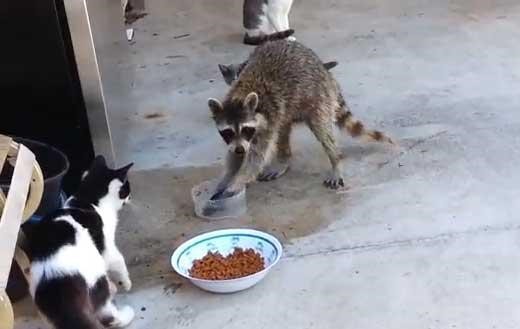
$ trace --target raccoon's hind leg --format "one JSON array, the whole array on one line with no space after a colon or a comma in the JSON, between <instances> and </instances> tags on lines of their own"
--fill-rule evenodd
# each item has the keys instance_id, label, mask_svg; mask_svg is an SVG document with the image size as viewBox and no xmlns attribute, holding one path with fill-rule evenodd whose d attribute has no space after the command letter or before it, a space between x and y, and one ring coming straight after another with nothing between
<instances>
[{"instance_id":1,"label":"raccoon's hind leg","mask_svg":"<svg viewBox=\"0 0 520 329\"><path fill-rule=\"evenodd\" d=\"M276 158L272 159L270 163L265 166L262 172L257 179L260 181L270 181L278 178L285 174L289 168L289 162L292 154L290 144L290 136L292 129L292 122L282 126L279 131L277 143Z\"/></svg>"},{"instance_id":2,"label":"raccoon's hind leg","mask_svg":"<svg viewBox=\"0 0 520 329\"><path fill-rule=\"evenodd\" d=\"M344 186L344 180L341 173L340 166L340 157L337 148L333 132L333 125L331 121L315 120L311 120L307 123L309 127L323 147L328 156L332 168L331 172L324 182L325 186L332 189L337 189Z\"/></svg>"}]
</instances>

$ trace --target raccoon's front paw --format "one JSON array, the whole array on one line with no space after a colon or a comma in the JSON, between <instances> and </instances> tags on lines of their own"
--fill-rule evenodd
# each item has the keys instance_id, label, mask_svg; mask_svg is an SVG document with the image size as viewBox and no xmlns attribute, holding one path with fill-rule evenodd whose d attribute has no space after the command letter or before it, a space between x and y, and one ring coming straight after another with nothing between
<instances>
[{"instance_id":1,"label":"raccoon's front paw","mask_svg":"<svg viewBox=\"0 0 520 329\"><path fill-rule=\"evenodd\" d=\"M324 180L324 185L329 188L335 190L341 187L344 187L344 180L340 173L334 173Z\"/></svg>"},{"instance_id":2,"label":"raccoon's front paw","mask_svg":"<svg viewBox=\"0 0 520 329\"><path fill-rule=\"evenodd\" d=\"M237 192L227 190L223 190L223 191L216 192L210 199L212 201L214 201L229 198L235 195Z\"/></svg>"},{"instance_id":3,"label":"raccoon's front paw","mask_svg":"<svg viewBox=\"0 0 520 329\"><path fill-rule=\"evenodd\" d=\"M257 180L260 181L269 181L274 180L280 177L288 171L289 165L288 163L276 162L273 163L265 167L263 171L258 175Z\"/></svg>"}]
</instances>

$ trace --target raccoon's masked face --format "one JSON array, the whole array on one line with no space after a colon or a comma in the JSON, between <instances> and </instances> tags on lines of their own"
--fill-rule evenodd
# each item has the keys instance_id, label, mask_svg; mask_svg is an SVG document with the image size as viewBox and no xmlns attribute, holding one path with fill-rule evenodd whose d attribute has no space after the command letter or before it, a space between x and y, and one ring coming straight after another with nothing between
<instances>
[{"instance_id":1,"label":"raccoon's masked face","mask_svg":"<svg viewBox=\"0 0 520 329\"><path fill-rule=\"evenodd\" d=\"M242 101L236 100L225 102L223 106L218 100L210 98L207 102L218 130L223 140L228 146L230 151L239 155L247 153L258 131L262 126L263 116L257 112L259 100L256 93L252 92Z\"/></svg>"}]
</instances>

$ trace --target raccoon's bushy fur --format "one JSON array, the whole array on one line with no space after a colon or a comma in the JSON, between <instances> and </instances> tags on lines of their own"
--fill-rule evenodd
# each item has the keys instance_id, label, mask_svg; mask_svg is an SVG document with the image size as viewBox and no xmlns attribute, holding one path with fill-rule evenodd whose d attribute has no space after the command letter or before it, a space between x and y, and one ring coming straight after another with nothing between
<instances>
[{"instance_id":1,"label":"raccoon's bushy fur","mask_svg":"<svg viewBox=\"0 0 520 329\"><path fill-rule=\"evenodd\" d=\"M247 61L237 64L232 64L228 65L220 64L218 66L221 73L226 84L231 85L233 81L237 79L241 72L243 68L247 65ZM338 65L338 61L332 61L323 63L324 67L328 70L330 70Z\"/></svg>"},{"instance_id":2,"label":"raccoon's bushy fur","mask_svg":"<svg viewBox=\"0 0 520 329\"><path fill-rule=\"evenodd\" d=\"M256 48L247 61L238 78L231 86L222 103L212 99L209 103L217 127L230 126L234 128L234 139L227 143L231 145L241 143L242 138L241 125L252 126L256 129L246 148L247 157L242 169L235 175L224 179L217 194L224 189L233 190L255 179L268 180L277 178L287 170L291 154L290 141L291 129L294 123L303 122L308 126L325 149L332 166L332 173L324 182L330 189L345 185L339 167L340 157L337 150L333 130L334 125L345 129L354 137L365 137L371 140L391 142L390 138L378 131L366 130L361 122L354 119L345 102L338 84L332 75L324 66L321 60L312 50L298 42L280 40L266 43Z\"/></svg>"}]
</instances>

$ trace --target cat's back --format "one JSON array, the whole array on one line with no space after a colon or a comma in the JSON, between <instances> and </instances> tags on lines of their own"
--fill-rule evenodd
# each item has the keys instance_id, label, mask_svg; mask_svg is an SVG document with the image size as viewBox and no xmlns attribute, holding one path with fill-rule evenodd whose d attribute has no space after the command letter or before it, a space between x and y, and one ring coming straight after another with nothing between
<instances>
[{"instance_id":1,"label":"cat's back","mask_svg":"<svg viewBox=\"0 0 520 329\"><path fill-rule=\"evenodd\" d=\"M78 209L60 209L43 219L32 228L32 232L29 238L29 254L31 258L31 286L33 290L43 277L48 280L59 276L81 274L88 283L94 284L99 277L105 274L105 264L94 239L90 232L88 227L83 226L80 222L88 220L95 219L95 215L85 213Z\"/></svg>"},{"instance_id":2,"label":"cat's back","mask_svg":"<svg viewBox=\"0 0 520 329\"><path fill-rule=\"evenodd\" d=\"M101 254L104 248L103 230L103 223L99 215L95 211L91 211L79 209L71 209L65 208L59 209L44 217L43 219L32 226L30 231L29 248L29 254L32 260L37 261L47 258L57 251L60 247L75 244L77 232L87 230L96 247Z\"/></svg>"},{"instance_id":3,"label":"cat's back","mask_svg":"<svg viewBox=\"0 0 520 329\"><path fill-rule=\"evenodd\" d=\"M59 248L63 246L75 243L75 239L76 231L73 225L64 220L58 220L68 215L69 214L61 210L58 210L46 216L40 221L32 225L28 241L29 251L29 255L32 261L35 262L44 260L56 253Z\"/></svg>"}]
</instances>

